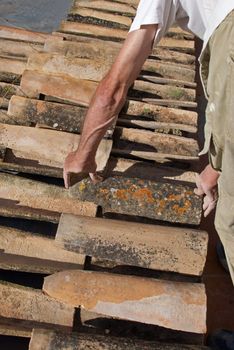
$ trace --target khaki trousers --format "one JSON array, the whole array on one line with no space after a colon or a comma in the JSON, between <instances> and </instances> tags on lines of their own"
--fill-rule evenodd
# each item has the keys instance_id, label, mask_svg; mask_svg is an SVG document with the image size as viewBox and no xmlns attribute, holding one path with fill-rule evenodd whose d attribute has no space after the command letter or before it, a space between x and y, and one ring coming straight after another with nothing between
<instances>
[{"instance_id":1,"label":"khaki trousers","mask_svg":"<svg viewBox=\"0 0 234 350\"><path fill-rule=\"evenodd\" d=\"M209 157L211 165L217 170L221 172L218 185L219 189L219 196L216 213L215 224L216 228L224 247L232 279L234 285L234 11L232 11L215 31L210 40L202 59L202 65L201 69L208 98L208 103L206 113L205 142L204 153L209 150Z\"/></svg>"}]
</instances>

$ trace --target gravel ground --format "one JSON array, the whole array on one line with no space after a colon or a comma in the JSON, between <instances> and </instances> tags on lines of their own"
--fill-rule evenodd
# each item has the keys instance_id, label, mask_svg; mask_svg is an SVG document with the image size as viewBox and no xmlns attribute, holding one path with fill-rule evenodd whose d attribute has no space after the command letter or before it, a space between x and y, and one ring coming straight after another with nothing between
<instances>
[{"instance_id":1,"label":"gravel ground","mask_svg":"<svg viewBox=\"0 0 234 350\"><path fill-rule=\"evenodd\" d=\"M73 0L39 0L35 1L31 0L0 0L0 25L4 25L17 27L21 27L36 31L49 32L49 33L58 28L61 20L65 18L72 4Z\"/></svg>"}]
</instances>

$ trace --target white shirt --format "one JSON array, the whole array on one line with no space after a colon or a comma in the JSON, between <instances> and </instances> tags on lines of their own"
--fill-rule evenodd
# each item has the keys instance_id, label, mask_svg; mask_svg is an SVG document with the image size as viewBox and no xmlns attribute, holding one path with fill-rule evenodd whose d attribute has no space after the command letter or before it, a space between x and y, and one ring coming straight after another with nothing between
<instances>
[{"instance_id":1,"label":"white shirt","mask_svg":"<svg viewBox=\"0 0 234 350\"><path fill-rule=\"evenodd\" d=\"M154 24L160 25L155 38L156 43L164 36L169 28L176 22L177 22L180 27L193 33L204 41L204 49L210 37L214 31L225 18L234 8L234 0L140 0L136 16L129 31L140 29L141 25Z\"/></svg>"}]
</instances>

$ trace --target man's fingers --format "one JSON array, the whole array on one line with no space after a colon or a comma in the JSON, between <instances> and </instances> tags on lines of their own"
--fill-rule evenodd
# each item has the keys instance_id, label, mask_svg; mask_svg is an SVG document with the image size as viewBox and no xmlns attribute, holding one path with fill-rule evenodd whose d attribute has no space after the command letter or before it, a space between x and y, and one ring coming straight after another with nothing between
<instances>
[{"instance_id":1,"label":"man's fingers","mask_svg":"<svg viewBox=\"0 0 234 350\"><path fill-rule=\"evenodd\" d=\"M205 193L201 185L200 175L197 174L196 177L196 185L198 187L194 189L194 193L199 196L201 196L205 194Z\"/></svg>"},{"instance_id":2,"label":"man's fingers","mask_svg":"<svg viewBox=\"0 0 234 350\"><path fill-rule=\"evenodd\" d=\"M204 195L204 191L200 188L196 188L195 187L194 192L196 195L200 196Z\"/></svg>"},{"instance_id":3,"label":"man's fingers","mask_svg":"<svg viewBox=\"0 0 234 350\"><path fill-rule=\"evenodd\" d=\"M204 212L204 217L206 217L215 209L217 201L213 201L213 203L212 201Z\"/></svg>"},{"instance_id":4,"label":"man's fingers","mask_svg":"<svg viewBox=\"0 0 234 350\"><path fill-rule=\"evenodd\" d=\"M216 198L213 197L212 201L207 195L204 197L203 204L204 217L207 217L210 213L216 206L217 201Z\"/></svg>"},{"instance_id":5,"label":"man's fingers","mask_svg":"<svg viewBox=\"0 0 234 350\"><path fill-rule=\"evenodd\" d=\"M64 169L63 174L64 184L66 189L68 189L70 186L70 173L65 170Z\"/></svg>"},{"instance_id":6,"label":"man's fingers","mask_svg":"<svg viewBox=\"0 0 234 350\"><path fill-rule=\"evenodd\" d=\"M89 173L89 175L93 183L96 184L103 181L103 177L99 175L96 173Z\"/></svg>"}]
</instances>

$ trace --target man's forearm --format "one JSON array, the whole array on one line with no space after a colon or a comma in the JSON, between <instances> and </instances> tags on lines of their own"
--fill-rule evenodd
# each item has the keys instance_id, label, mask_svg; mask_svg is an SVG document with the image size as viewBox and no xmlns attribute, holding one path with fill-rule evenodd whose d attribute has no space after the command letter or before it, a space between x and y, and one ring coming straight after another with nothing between
<instances>
[{"instance_id":1,"label":"man's forearm","mask_svg":"<svg viewBox=\"0 0 234 350\"><path fill-rule=\"evenodd\" d=\"M96 167L95 156L99 143L109 127L117 117L125 101L128 90L131 85L137 77L145 61L152 49L153 41L158 25L152 25L142 26L140 30L128 34L127 38L116 60L108 74L100 83L91 102L89 109L86 116L80 141L78 149L74 152L72 152L66 157L64 165L64 176L65 186L69 188L69 173L95 173Z\"/></svg>"},{"instance_id":2,"label":"man's forearm","mask_svg":"<svg viewBox=\"0 0 234 350\"><path fill-rule=\"evenodd\" d=\"M85 164L91 161L94 161L96 152L99 144L101 140L110 126L114 123L125 101L128 89L128 85L121 84L116 81L114 81L107 75L99 85L92 100L88 111L85 120L80 141L79 146L75 153L77 158L80 164Z\"/></svg>"}]
</instances>

